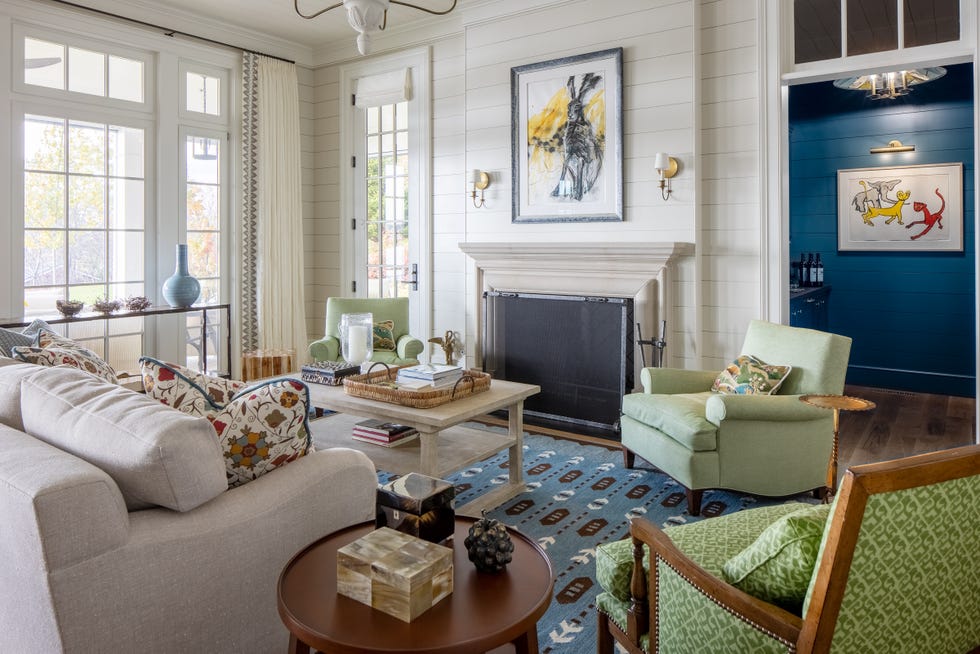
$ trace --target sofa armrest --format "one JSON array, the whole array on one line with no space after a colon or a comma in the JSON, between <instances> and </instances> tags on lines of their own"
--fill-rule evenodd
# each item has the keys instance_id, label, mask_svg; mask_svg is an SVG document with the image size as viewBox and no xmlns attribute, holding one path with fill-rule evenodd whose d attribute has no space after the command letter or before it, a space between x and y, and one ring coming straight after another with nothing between
<instances>
[{"instance_id":1,"label":"sofa armrest","mask_svg":"<svg viewBox=\"0 0 980 654\"><path fill-rule=\"evenodd\" d=\"M670 633L670 637L693 643L744 642L743 638L785 646L788 652L798 640L802 625L802 619L781 608L753 597L710 574L683 553L662 530L644 518L635 518L629 521L634 553L634 563L630 588L632 597L627 619L628 636L637 645L641 635L649 631L651 651L658 651L662 641L657 628L683 630L684 634ZM642 564L645 545L650 551L650 571L648 580ZM675 589L680 596L673 597ZM691 612L693 600L695 612Z\"/></svg>"},{"instance_id":2,"label":"sofa armrest","mask_svg":"<svg viewBox=\"0 0 980 654\"><path fill-rule=\"evenodd\" d=\"M308 352L314 361L337 361L340 355L340 344L338 339L332 336L325 336L325 337L311 343L308 348Z\"/></svg>"},{"instance_id":3,"label":"sofa armrest","mask_svg":"<svg viewBox=\"0 0 980 654\"><path fill-rule=\"evenodd\" d=\"M396 350L399 358L406 359L417 359L419 354L421 354L424 348L424 343L419 339L407 334L405 334L398 338L396 345Z\"/></svg>"},{"instance_id":4,"label":"sofa armrest","mask_svg":"<svg viewBox=\"0 0 980 654\"><path fill-rule=\"evenodd\" d=\"M833 415L830 411L801 402L798 395L773 396L769 395L734 395L717 394L708 398L705 407L706 420L718 426L725 420L751 420L781 422L794 422L828 419Z\"/></svg>"},{"instance_id":5,"label":"sofa armrest","mask_svg":"<svg viewBox=\"0 0 980 654\"><path fill-rule=\"evenodd\" d=\"M666 368L657 368L649 367L641 369L641 382L646 393L651 394L668 394L704 392L710 390L714 379L718 376L718 371L708 371Z\"/></svg>"}]
</instances>

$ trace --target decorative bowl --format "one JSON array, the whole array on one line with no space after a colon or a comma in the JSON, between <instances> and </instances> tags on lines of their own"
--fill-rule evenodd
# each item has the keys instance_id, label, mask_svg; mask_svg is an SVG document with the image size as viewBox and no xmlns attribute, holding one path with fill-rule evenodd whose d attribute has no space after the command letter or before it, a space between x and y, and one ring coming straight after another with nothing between
<instances>
[{"instance_id":1,"label":"decorative bowl","mask_svg":"<svg viewBox=\"0 0 980 654\"><path fill-rule=\"evenodd\" d=\"M84 303L80 301L66 301L58 299L60 300L56 300L56 308L64 317L72 317L78 314L84 308Z\"/></svg>"},{"instance_id":2,"label":"decorative bowl","mask_svg":"<svg viewBox=\"0 0 980 654\"><path fill-rule=\"evenodd\" d=\"M150 307L152 304L149 299L144 296L133 296L126 299L125 304L126 308L131 311L142 311Z\"/></svg>"},{"instance_id":3,"label":"decorative bowl","mask_svg":"<svg viewBox=\"0 0 980 654\"><path fill-rule=\"evenodd\" d=\"M107 298L98 298L93 305L96 311L106 314L108 314L121 308L123 303L119 300L110 300Z\"/></svg>"}]
</instances>

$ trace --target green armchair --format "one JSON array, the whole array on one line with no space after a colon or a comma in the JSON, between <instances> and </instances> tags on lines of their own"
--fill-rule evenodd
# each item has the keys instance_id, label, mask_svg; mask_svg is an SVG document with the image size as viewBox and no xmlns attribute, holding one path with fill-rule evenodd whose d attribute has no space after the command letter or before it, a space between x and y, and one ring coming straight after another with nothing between
<instances>
[{"instance_id":1,"label":"green armchair","mask_svg":"<svg viewBox=\"0 0 980 654\"><path fill-rule=\"evenodd\" d=\"M397 366L418 364L418 355L424 350L424 343L417 338L408 334L409 322L409 298L385 298L375 299L331 297L326 302L325 337L309 345L309 354L315 361L337 361L341 359L341 352L338 329L342 314L348 313L372 313L374 322L390 320L394 323L393 332L396 346L394 351L374 349L371 360Z\"/></svg>"},{"instance_id":2,"label":"green armchair","mask_svg":"<svg viewBox=\"0 0 980 654\"><path fill-rule=\"evenodd\" d=\"M603 589L598 598L598 654L612 654L615 640L632 654L643 652L699 653L843 653L886 652L890 654L956 654L980 651L980 570L976 558L980 519L980 446L975 445L848 469L828 518L817 525L813 556L796 577L803 603L798 614L758 598L758 589L751 595L724 581L727 560L738 555L770 525L800 504L752 509L662 530L641 517L632 519L629 539L599 546L596 556L597 576ZM767 581L775 585L785 585L786 576L772 574Z\"/></svg>"},{"instance_id":3,"label":"green armchair","mask_svg":"<svg viewBox=\"0 0 980 654\"><path fill-rule=\"evenodd\" d=\"M741 353L755 356L770 365L791 365L793 369L774 395L725 395L709 391L719 371L705 371L651 368L641 370L642 391L624 397L621 421L622 446L626 468L633 468L636 454L678 481L687 490L688 512L698 516L704 489L723 488L766 496L785 496L809 490L826 491L828 465L833 449L833 412L799 402L800 394L838 394L842 393L852 339L832 334L753 320L748 328Z\"/></svg>"}]
</instances>

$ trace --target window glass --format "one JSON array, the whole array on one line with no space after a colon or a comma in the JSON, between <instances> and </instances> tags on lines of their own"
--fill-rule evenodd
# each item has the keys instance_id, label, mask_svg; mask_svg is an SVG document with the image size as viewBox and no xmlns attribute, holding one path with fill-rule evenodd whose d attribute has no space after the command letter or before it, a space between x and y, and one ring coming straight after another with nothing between
<instances>
[{"instance_id":1,"label":"window glass","mask_svg":"<svg viewBox=\"0 0 980 654\"><path fill-rule=\"evenodd\" d=\"M904 41L905 47L911 47L958 40L960 36L959 21L959 0L904 0Z\"/></svg>"},{"instance_id":2,"label":"window glass","mask_svg":"<svg viewBox=\"0 0 980 654\"><path fill-rule=\"evenodd\" d=\"M197 303L220 303L221 241L221 140L207 135L188 134L185 139L185 189L186 233L190 273L201 282L201 295ZM216 350L209 350L209 359Z\"/></svg>"},{"instance_id":3,"label":"window glass","mask_svg":"<svg viewBox=\"0 0 980 654\"><path fill-rule=\"evenodd\" d=\"M68 87L70 91L105 97L105 54L77 48L69 48L68 73Z\"/></svg>"},{"instance_id":4,"label":"window glass","mask_svg":"<svg viewBox=\"0 0 980 654\"><path fill-rule=\"evenodd\" d=\"M25 83L45 87L57 89L64 89L65 58L65 49L63 45L25 37L24 44L24 67Z\"/></svg>"},{"instance_id":5,"label":"window glass","mask_svg":"<svg viewBox=\"0 0 980 654\"><path fill-rule=\"evenodd\" d=\"M216 116L220 116L220 78L189 72L186 75L186 110Z\"/></svg>"},{"instance_id":6,"label":"window glass","mask_svg":"<svg viewBox=\"0 0 980 654\"><path fill-rule=\"evenodd\" d=\"M800 63L839 58L841 54L840 0L794 0L794 28L795 62Z\"/></svg>"},{"instance_id":7,"label":"window glass","mask_svg":"<svg viewBox=\"0 0 980 654\"><path fill-rule=\"evenodd\" d=\"M143 62L136 60L110 55L109 60L109 97L117 99L143 103Z\"/></svg>"}]
</instances>

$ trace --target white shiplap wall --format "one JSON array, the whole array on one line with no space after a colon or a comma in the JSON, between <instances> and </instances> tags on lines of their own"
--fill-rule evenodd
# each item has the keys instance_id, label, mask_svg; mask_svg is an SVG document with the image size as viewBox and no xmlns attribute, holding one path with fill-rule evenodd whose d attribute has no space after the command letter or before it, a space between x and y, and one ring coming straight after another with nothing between
<instances>
[{"instance_id":1,"label":"white shiplap wall","mask_svg":"<svg viewBox=\"0 0 980 654\"><path fill-rule=\"evenodd\" d=\"M376 41L378 51L394 51L427 42L432 47L433 335L452 329L465 335L468 353L473 354L479 289L475 288L471 264L458 248L460 241L562 242L615 241L696 241L700 255L679 261L673 275L673 319L667 339L671 365L719 367L739 349L747 321L759 313L760 208L758 194L758 76L755 40L756 3L751 0L618 0L615 13L604 0L498 0L460 9L444 22L432 23L435 32L384 35ZM517 65L621 46L624 50L624 223L512 224L510 216L510 69ZM315 69L311 81L313 112L312 200L306 198L308 323L311 338L321 336L324 298L344 292L339 286L338 65L328 63ZM681 161L669 202L660 199L652 163L656 151L667 151ZM475 209L469 201L466 170L485 169L493 175L485 209Z\"/></svg>"}]
</instances>

